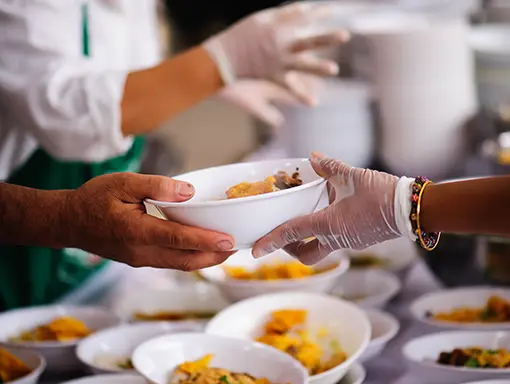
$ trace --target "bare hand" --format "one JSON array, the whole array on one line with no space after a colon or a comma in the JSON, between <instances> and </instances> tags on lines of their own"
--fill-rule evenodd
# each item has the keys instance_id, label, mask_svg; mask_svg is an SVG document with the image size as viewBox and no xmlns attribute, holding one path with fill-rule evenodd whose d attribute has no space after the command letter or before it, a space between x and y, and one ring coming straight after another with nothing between
<instances>
[{"instance_id":1,"label":"bare hand","mask_svg":"<svg viewBox=\"0 0 510 384\"><path fill-rule=\"evenodd\" d=\"M61 216L62 227L69 229L68 238L73 247L84 249L99 256L122 262L134 267L149 267L177 269L187 271L200 269L221 263L233 253L234 240L228 235L186 226L173 222L160 219L147 214L143 201L147 198L164 201L182 202L190 199L194 193L193 185L161 176L153 176L130 173L116 173L101 176L93 179L77 190L69 192Z\"/></svg>"}]
</instances>

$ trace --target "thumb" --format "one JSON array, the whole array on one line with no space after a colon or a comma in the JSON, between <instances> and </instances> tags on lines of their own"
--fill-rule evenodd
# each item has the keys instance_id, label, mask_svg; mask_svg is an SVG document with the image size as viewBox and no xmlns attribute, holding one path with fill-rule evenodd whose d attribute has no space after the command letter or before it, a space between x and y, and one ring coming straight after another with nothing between
<instances>
[{"instance_id":1,"label":"thumb","mask_svg":"<svg viewBox=\"0 0 510 384\"><path fill-rule=\"evenodd\" d=\"M151 199L160 201L175 202L179 202L188 200L194 195L195 191L193 185L187 182L176 180L169 177L152 175L144 175L132 173L121 174L121 182L115 184L115 189L124 196L125 200L132 202L140 202L146 199Z\"/></svg>"},{"instance_id":2,"label":"thumb","mask_svg":"<svg viewBox=\"0 0 510 384\"><path fill-rule=\"evenodd\" d=\"M343 173L347 172L350 167L346 164L334 159L328 157L318 152L313 152L310 157L310 161L313 168L318 175L326 179L329 179L333 177L338 175L339 173Z\"/></svg>"}]
</instances>

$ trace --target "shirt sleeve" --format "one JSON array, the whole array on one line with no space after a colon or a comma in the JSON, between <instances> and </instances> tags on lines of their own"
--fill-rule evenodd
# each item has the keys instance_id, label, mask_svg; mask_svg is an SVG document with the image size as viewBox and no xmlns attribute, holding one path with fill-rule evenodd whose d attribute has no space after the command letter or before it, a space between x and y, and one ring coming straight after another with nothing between
<instances>
[{"instance_id":1,"label":"shirt sleeve","mask_svg":"<svg viewBox=\"0 0 510 384\"><path fill-rule=\"evenodd\" d=\"M82 17L81 2L76 0L0 0L0 101L9 119L15 122L38 140L40 146L56 158L63 160L97 162L125 153L132 145L132 138L123 136L121 129L121 104L127 71L107 71L95 67L93 60L88 60L82 54Z\"/></svg>"}]
</instances>

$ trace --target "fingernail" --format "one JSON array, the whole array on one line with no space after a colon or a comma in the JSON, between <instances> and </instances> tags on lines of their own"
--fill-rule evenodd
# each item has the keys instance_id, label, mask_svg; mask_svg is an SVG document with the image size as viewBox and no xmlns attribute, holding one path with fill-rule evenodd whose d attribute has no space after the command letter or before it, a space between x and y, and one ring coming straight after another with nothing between
<instances>
[{"instance_id":1,"label":"fingernail","mask_svg":"<svg viewBox=\"0 0 510 384\"><path fill-rule=\"evenodd\" d=\"M176 184L176 193L184 197L189 197L193 195L195 190L194 189L193 185L190 184L190 183L180 182Z\"/></svg>"},{"instance_id":2,"label":"fingernail","mask_svg":"<svg viewBox=\"0 0 510 384\"><path fill-rule=\"evenodd\" d=\"M254 259L258 259L268 255L269 254L275 251L275 250L269 247L259 250L259 251L254 253L252 252Z\"/></svg>"},{"instance_id":3,"label":"fingernail","mask_svg":"<svg viewBox=\"0 0 510 384\"><path fill-rule=\"evenodd\" d=\"M218 249L222 251L228 251L233 249L234 245L231 241L227 240L222 240L224 241L220 241L217 246L218 246Z\"/></svg>"},{"instance_id":4,"label":"fingernail","mask_svg":"<svg viewBox=\"0 0 510 384\"><path fill-rule=\"evenodd\" d=\"M313 159L317 159L317 160L322 158L325 156L322 153L318 152L312 152L311 157Z\"/></svg>"}]
</instances>

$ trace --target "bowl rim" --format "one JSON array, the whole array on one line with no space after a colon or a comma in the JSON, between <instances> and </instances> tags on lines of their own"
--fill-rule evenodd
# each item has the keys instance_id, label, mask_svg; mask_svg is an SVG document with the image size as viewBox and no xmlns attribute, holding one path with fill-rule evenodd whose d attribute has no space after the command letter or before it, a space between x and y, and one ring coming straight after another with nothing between
<instances>
[{"instance_id":1,"label":"bowl rim","mask_svg":"<svg viewBox=\"0 0 510 384\"><path fill-rule=\"evenodd\" d=\"M390 326L389 330L385 333L377 338L371 339L369 343L369 347L372 345L379 345L387 343L395 337L400 330L400 323L397 318L388 312L376 309L365 309L370 321L370 316L378 317L384 319Z\"/></svg>"},{"instance_id":2,"label":"bowl rim","mask_svg":"<svg viewBox=\"0 0 510 384\"><path fill-rule=\"evenodd\" d=\"M17 350L17 351L32 355L37 358L38 362L37 367L33 369L30 373L14 381L8 382L8 384L15 384L19 383L23 380L31 378L37 378L43 373L47 366L46 360L42 354L35 351L17 347L5 346L0 347L12 353Z\"/></svg>"},{"instance_id":3,"label":"bowl rim","mask_svg":"<svg viewBox=\"0 0 510 384\"><path fill-rule=\"evenodd\" d=\"M90 344L101 340L106 335L122 334L139 329L153 329L160 328L163 334L168 333L174 333L187 331L191 332L191 325L187 323L167 321L140 321L142 322L127 323L123 323L107 328L95 332L83 339L81 339L76 348L76 357L84 364L92 368L100 370L104 372L117 373L122 373L137 372L133 369L129 370L123 369L113 369L101 366L95 363L93 359L86 358L84 350ZM175 332L170 328L176 328Z\"/></svg>"},{"instance_id":4,"label":"bowl rim","mask_svg":"<svg viewBox=\"0 0 510 384\"><path fill-rule=\"evenodd\" d=\"M198 271L199 275L204 278L208 282L220 286L251 287L283 287L296 285L301 283L308 284L340 276L349 271L350 265L350 259L343 253L338 253L337 260L332 260L332 262L339 261L336 267L330 270L313 275L300 278L292 279L266 280L245 280L224 278L216 278L203 274L203 270ZM220 268L221 264L207 268Z\"/></svg>"},{"instance_id":5,"label":"bowl rim","mask_svg":"<svg viewBox=\"0 0 510 384\"><path fill-rule=\"evenodd\" d=\"M307 296L311 299L318 298L327 300L332 303L335 302L340 303L354 312L356 312L361 315L368 331L356 352L351 355L342 363L322 373L314 375L309 375L310 379L317 380L329 376L329 374L343 366L349 366L356 362L362 354L367 348L369 344L371 336L371 324L365 311L356 305L350 302L331 295L312 292L294 291L284 291L282 292L274 292L255 296L236 302L221 311L208 322L204 330L205 334L213 334L215 333L210 333L211 325L224 312L235 310L237 307L246 305L252 302L280 296Z\"/></svg>"},{"instance_id":6,"label":"bowl rim","mask_svg":"<svg viewBox=\"0 0 510 384\"><path fill-rule=\"evenodd\" d=\"M244 197L233 199L202 201L169 202L165 202L152 199L145 199L145 202L154 205L158 210L161 208L198 208L215 206L234 205L242 204L247 202L271 199L307 189L326 183L327 180L319 176L318 179L312 181L293 188L252 196ZM281 163L293 161L294 162L309 162L309 159L305 158L287 158L283 159L277 159L260 161L236 163L211 167L180 174L172 178L178 180L181 178L206 171L216 170L223 168L229 168L254 165L255 164L265 164L281 162Z\"/></svg>"},{"instance_id":7,"label":"bowl rim","mask_svg":"<svg viewBox=\"0 0 510 384\"><path fill-rule=\"evenodd\" d=\"M140 383L145 382L143 377L141 375L134 373L107 373L103 374L99 374L83 377L77 379L73 379L68 381L63 382L60 384L79 384L85 382L89 380L97 379L99 380L113 377L126 379L126 378L133 379L135 378L140 379Z\"/></svg>"},{"instance_id":8,"label":"bowl rim","mask_svg":"<svg viewBox=\"0 0 510 384\"><path fill-rule=\"evenodd\" d=\"M460 323L443 321L425 317L420 312L418 307L425 301L447 294L453 294L457 292L465 292L467 296L470 292L477 291L492 291L495 293L503 291L507 292L510 297L510 288L486 285L487 286L468 286L442 289L426 293L413 300L409 307L410 312L415 319L424 324L446 329L469 330L489 331L494 330L510 330L510 321L495 323L480 323L476 322L470 323ZM449 309L452 310L456 308L454 307Z\"/></svg>"},{"instance_id":9,"label":"bowl rim","mask_svg":"<svg viewBox=\"0 0 510 384\"><path fill-rule=\"evenodd\" d=\"M114 312L104 306L94 305L78 306L80 305L66 305L56 304L54 305L46 305L22 308L11 310L0 314L0 318L9 316L25 312L40 311L56 311L63 309L70 312L74 311L78 312L83 310L88 311L99 311L106 315L111 317L111 320L115 321L117 326L123 323L122 319ZM82 339L77 339L69 341L60 342L58 341L26 342L14 342L7 339L0 339L0 346L10 347L23 349L32 349L36 348L41 349L60 348L73 347L79 344ZM101 328L100 330L106 329L111 327Z\"/></svg>"},{"instance_id":10,"label":"bowl rim","mask_svg":"<svg viewBox=\"0 0 510 384\"><path fill-rule=\"evenodd\" d=\"M489 331L460 330L456 331L442 331L426 334L410 339L402 346L401 350L402 354L407 361L426 367L442 370L447 372L468 373L506 374L505 375L510 374L510 368L481 368L463 367L444 365L439 364L434 361L428 361L418 360L411 357L408 350L412 344L415 344L426 339L452 335L453 336L468 336L472 335L489 336L495 336L499 335L504 336L510 336L510 332L502 331Z\"/></svg>"},{"instance_id":11,"label":"bowl rim","mask_svg":"<svg viewBox=\"0 0 510 384\"><path fill-rule=\"evenodd\" d=\"M387 289L358 301L355 301L356 305L363 307L363 305L367 305L366 309L368 310L372 308L372 306L387 303L397 295L402 289L402 283L395 274L390 271L383 268L360 268L356 269L350 269L345 273L346 277L349 273L354 274L360 274L367 273L380 275L377 277L385 281L390 289ZM334 295L338 295L334 293L342 286L342 281L339 281L331 292Z\"/></svg>"},{"instance_id":12,"label":"bowl rim","mask_svg":"<svg viewBox=\"0 0 510 384\"><path fill-rule=\"evenodd\" d=\"M221 345L221 340L228 340L237 344L244 349L248 346L251 348L256 348L264 350L264 352L274 356L278 355L288 363L288 366L293 368L300 372L304 383L307 383L310 377L306 369L296 360L289 355L274 348L258 342L253 341L248 339L244 339L201 332L182 332L180 333L174 333L157 336L140 344L133 353L132 358L133 365L138 373L143 377L149 381L152 382L152 381L137 364L138 357L147 346L162 339L174 338L176 339L184 337L204 337L216 339L218 340L218 345Z\"/></svg>"}]
</instances>

